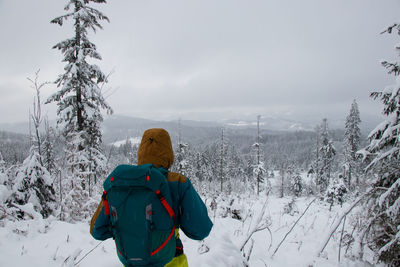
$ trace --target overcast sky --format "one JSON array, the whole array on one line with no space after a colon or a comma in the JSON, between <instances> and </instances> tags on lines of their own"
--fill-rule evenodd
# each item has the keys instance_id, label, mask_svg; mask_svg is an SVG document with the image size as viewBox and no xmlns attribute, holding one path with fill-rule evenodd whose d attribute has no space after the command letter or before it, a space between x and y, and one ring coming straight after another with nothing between
<instances>
[{"instance_id":1,"label":"overcast sky","mask_svg":"<svg viewBox=\"0 0 400 267\"><path fill-rule=\"evenodd\" d=\"M324 117L335 119L346 117L354 98L358 101L362 117L377 116L382 108L380 102L370 100L369 93L375 89L380 89L395 81L378 62L383 59L393 59L397 56L394 48L398 41L395 36L379 34L384 28L399 20L400 0L177 0L109 0L107 4L93 5L110 17L110 23L103 22L104 29L90 36L104 60L96 62L106 74L114 70L106 87L112 93L107 99L116 113L155 119L196 119L205 120L235 118L247 115L284 116L295 119L315 118L320 120ZM73 35L72 25L68 23L62 27L49 23L51 19L64 14L63 8L67 1L59 0L0 0L0 123L27 120L34 93L26 77L33 77L36 70L41 69L40 80L54 81L63 70L62 53L51 48L54 44ZM48 85L41 94L45 99L58 89L53 85ZM44 107L50 118L55 118L55 107Z\"/></svg>"}]
</instances>

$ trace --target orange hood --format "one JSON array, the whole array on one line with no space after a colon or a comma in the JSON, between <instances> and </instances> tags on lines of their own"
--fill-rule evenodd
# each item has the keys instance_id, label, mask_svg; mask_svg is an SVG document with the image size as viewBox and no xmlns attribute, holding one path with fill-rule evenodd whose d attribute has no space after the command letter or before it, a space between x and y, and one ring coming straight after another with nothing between
<instances>
[{"instance_id":1,"label":"orange hood","mask_svg":"<svg viewBox=\"0 0 400 267\"><path fill-rule=\"evenodd\" d=\"M169 169L173 163L174 157L171 140L169 134L166 130L159 128L152 128L154 129L149 129L144 132L139 148L138 153L138 165L146 164L150 163L157 167L162 167L166 169Z\"/></svg>"}]
</instances>

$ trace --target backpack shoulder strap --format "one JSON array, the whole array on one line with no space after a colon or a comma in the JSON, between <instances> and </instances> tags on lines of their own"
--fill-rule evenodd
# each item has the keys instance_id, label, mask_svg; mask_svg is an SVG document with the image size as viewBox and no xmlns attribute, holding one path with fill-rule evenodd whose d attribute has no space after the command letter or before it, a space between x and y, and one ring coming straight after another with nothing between
<instances>
[{"instance_id":1,"label":"backpack shoulder strap","mask_svg":"<svg viewBox=\"0 0 400 267\"><path fill-rule=\"evenodd\" d=\"M155 255L158 252L166 245L175 234L175 214L172 208L165 199L160 190L158 190L155 192L161 203L168 213L169 215L173 220L173 226L170 233L167 238L158 248L151 252L151 256Z\"/></svg>"}]
</instances>

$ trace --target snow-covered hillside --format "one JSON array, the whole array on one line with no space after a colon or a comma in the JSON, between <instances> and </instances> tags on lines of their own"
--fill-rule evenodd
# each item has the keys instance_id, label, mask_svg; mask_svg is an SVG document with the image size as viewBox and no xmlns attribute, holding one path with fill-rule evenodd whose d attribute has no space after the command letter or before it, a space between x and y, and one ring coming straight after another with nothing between
<instances>
[{"instance_id":1,"label":"snow-covered hillside","mask_svg":"<svg viewBox=\"0 0 400 267\"><path fill-rule=\"evenodd\" d=\"M141 140L141 137L133 137L131 138L130 138L123 140L116 141L110 144L111 145L115 146L116 147L120 147L122 145L127 144L125 143L129 142L133 145L139 145Z\"/></svg>"},{"instance_id":2,"label":"snow-covered hillside","mask_svg":"<svg viewBox=\"0 0 400 267\"><path fill-rule=\"evenodd\" d=\"M345 225L341 251L341 258L339 263L338 256L342 225L336 232L321 256L317 256L322 243L341 213L346 207L334 206L331 212L326 202L314 201L306 212L276 251L280 243L304 211L313 198L299 198L290 206L291 198L263 197L259 199L253 197L225 199L205 199L214 225L211 235L203 241L192 241L181 233L185 251L188 257L189 266L209 267L260 266L277 267L290 266L369 266L368 262L352 261L348 256L353 248L346 245L347 239L353 228L349 220ZM84 222L73 224L58 221L54 218L46 220L36 220L13 222L8 221L4 222L4 227L0 227L0 266L31 266L52 267L56 266L107 267L117 267L121 266L116 254L113 240L108 240L101 242L94 240L89 233L89 223ZM250 233L259 226L268 226L263 230L256 232L248 238ZM240 250L246 239L249 239L242 252ZM265 212L261 213L263 205L266 204Z\"/></svg>"}]
</instances>

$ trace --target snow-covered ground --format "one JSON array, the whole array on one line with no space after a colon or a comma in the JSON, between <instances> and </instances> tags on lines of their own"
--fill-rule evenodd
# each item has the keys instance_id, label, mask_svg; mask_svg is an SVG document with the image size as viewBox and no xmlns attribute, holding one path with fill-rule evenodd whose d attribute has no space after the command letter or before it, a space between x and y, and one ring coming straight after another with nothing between
<instances>
[{"instance_id":1,"label":"snow-covered ground","mask_svg":"<svg viewBox=\"0 0 400 267\"><path fill-rule=\"evenodd\" d=\"M317 257L317 253L329 231L345 207L335 206L329 212L329 206L325 202L315 201L284 241L273 257L272 256L278 245L312 200L311 198L299 198L292 207L291 212L284 208L292 200L288 198L265 197L258 200L254 198L234 198L234 201L217 199L215 208L209 212L214 224L213 229L209 237L203 241L194 241L181 234L190 266L230 267L243 266L245 261L240 248L249 233L257 225L265 225L269 228L258 232L251 236L243 251L248 255L253 242L253 248L247 263L251 267L264 266L272 267L297 266L370 266L366 263L350 260L344 256L347 246L343 244L340 264L338 260L339 243L342 224L338 229L321 256ZM21 222L4 222L0 230L0 266L35 266L46 267L50 266L113 267L118 267L122 266L116 255L113 240L108 240L101 242L94 240L89 233L89 223L84 222L73 224L58 221L53 218L45 221L39 219ZM241 220L232 218L232 213L234 209L240 210ZM353 227L348 219L344 231L351 232ZM266 204L264 216L259 216L265 202ZM207 207L213 202L207 199Z\"/></svg>"}]
</instances>

